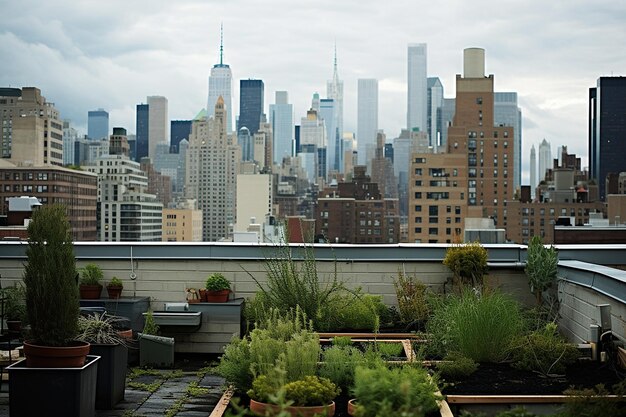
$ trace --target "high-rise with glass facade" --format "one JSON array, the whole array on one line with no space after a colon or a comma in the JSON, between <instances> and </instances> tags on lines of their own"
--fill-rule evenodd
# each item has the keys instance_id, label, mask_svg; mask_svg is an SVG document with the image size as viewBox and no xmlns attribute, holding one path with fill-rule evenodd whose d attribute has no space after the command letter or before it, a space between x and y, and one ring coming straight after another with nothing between
<instances>
[{"instance_id":1,"label":"high-rise with glass facade","mask_svg":"<svg viewBox=\"0 0 626 417\"><path fill-rule=\"evenodd\" d=\"M208 82L209 84L207 106L207 114L210 118L215 115L215 106L219 97L223 97L224 105L226 110L227 124L227 132L232 132L232 72L228 64L224 64L223 59L223 36L221 36L220 47L220 59L219 63L214 65L211 70Z\"/></svg>"},{"instance_id":2,"label":"high-rise with glass facade","mask_svg":"<svg viewBox=\"0 0 626 417\"><path fill-rule=\"evenodd\" d=\"M407 79L408 86L407 99L407 128L411 130L418 127L420 131L426 131L427 127L427 45L424 43L408 44L408 56Z\"/></svg>"},{"instance_id":3,"label":"high-rise with glass facade","mask_svg":"<svg viewBox=\"0 0 626 417\"><path fill-rule=\"evenodd\" d=\"M240 110L237 128L238 132L243 127L247 127L251 135L253 135L258 132L264 107L264 84L262 80L254 79L249 79L245 80L240 80Z\"/></svg>"}]
</instances>

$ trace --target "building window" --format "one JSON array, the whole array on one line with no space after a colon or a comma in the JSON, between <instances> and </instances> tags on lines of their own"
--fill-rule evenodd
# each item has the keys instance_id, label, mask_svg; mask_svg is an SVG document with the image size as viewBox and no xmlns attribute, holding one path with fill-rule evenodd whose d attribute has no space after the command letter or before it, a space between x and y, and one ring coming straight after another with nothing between
<instances>
[{"instance_id":1,"label":"building window","mask_svg":"<svg viewBox=\"0 0 626 417\"><path fill-rule=\"evenodd\" d=\"M429 234L432 235L437 235L438 233L438 228L429 228Z\"/></svg>"},{"instance_id":2,"label":"building window","mask_svg":"<svg viewBox=\"0 0 626 417\"><path fill-rule=\"evenodd\" d=\"M416 204L415 209L414 211L416 212L420 212L422 211L422 207L421 205L417 205Z\"/></svg>"},{"instance_id":3,"label":"building window","mask_svg":"<svg viewBox=\"0 0 626 417\"><path fill-rule=\"evenodd\" d=\"M477 97L476 100L476 104L481 105L483 104L483 100L482 97Z\"/></svg>"},{"instance_id":4,"label":"building window","mask_svg":"<svg viewBox=\"0 0 626 417\"><path fill-rule=\"evenodd\" d=\"M417 199L421 199L422 197L422 193L420 192L415 192L415 198Z\"/></svg>"},{"instance_id":5,"label":"building window","mask_svg":"<svg viewBox=\"0 0 626 417\"><path fill-rule=\"evenodd\" d=\"M438 217L429 217L429 223L433 224L434 223L438 223Z\"/></svg>"},{"instance_id":6,"label":"building window","mask_svg":"<svg viewBox=\"0 0 626 417\"><path fill-rule=\"evenodd\" d=\"M438 214L438 206L434 205L435 206L431 205L430 207L429 205L429 215L432 216L437 216Z\"/></svg>"}]
</instances>

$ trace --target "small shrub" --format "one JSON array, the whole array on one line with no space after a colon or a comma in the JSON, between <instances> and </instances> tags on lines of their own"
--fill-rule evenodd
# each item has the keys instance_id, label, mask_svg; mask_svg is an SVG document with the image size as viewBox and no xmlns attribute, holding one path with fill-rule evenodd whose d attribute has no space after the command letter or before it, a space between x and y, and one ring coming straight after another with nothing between
<instances>
[{"instance_id":1,"label":"small shrub","mask_svg":"<svg viewBox=\"0 0 626 417\"><path fill-rule=\"evenodd\" d=\"M544 328L519 337L513 343L514 347L511 352L515 367L521 369L539 372L543 375L558 374L563 374L568 366L573 363L580 355L576 346L568 342L558 333L558 329L556 323L549 323Z\"/></svg>"},{"instance_id":2,"label":"small shrub","mask_svg":"<svg viewBox=\"0 0 626 417\"><path fill-rule=\"evenodd\" d=\"M110 287L123 287L123 283L118 277L114 276L115 277L112 277L108 285Z\"/></svg>"},{"instance_id":3,"label":"small shrub","mask_svg":"<svg viewBox=\"0 0 626 417\"><path fill-rule=\"evenodd\" d=\"M460 380L466 378L472 374L478 369L478 365L475 361L460 354L454 352L447 355L442 362L437 363L436 368L442 377L447 380Z\"/></svg>"},{"instance_id":4,"label":"small shrub","mask_svg":"<svg viewBox=\"0 0 626 417\"><path fill-rule=\"evenodd\" d=\"M299 380L288 383L284 386L285 394L285 398L289 401L293 401L293 405L298 406L307 406L326 405L331 403L336 396L338 396L341 390L332 382L326 378L320 378L316 376L310 375Z\"/></svg>"},{"instance_id":5,"label":"small shrub","mask_svg":"<svg viewBox=\"0 0 626 417\"><path fill-rule=\"evenodd\" d=\"M585 417L608 416L622 416L626 414L626 410L623 402L626 397L626 381L623 381L613 386L613 391L617 398L608 400L604 397L611 393L602 383L593 388L583 389L570 389L563 391L567 398L564 407L563 412L558 415L561 417Z\"/></svg>"},{"instance_id":6,"label":"small shrub","mask_svg":"<svg viewBox=\"0 0 626 417\"><path fill-rule=\"evenodd\" d=\"M447 249L443 263L446 266L453 272L455 278L463 285L473 287L482 287L484 276L488 271L487 261L488 257L487 250L478 242L473 243L454 245Z\"/></svg>"},{"instance_id":7,"label":"small shrub","mask_svg":"<svg viewBox=\"0 0 626 417\"><path fill-rule=\"evenodd\" d=\"M542 293L552 287L556 281L557 276L558 258L558 252L553 246L545 247L540 236L536 235L531 240L527 250L527 261L525 271L528 276L530 291L535 294L537 306L543 304Z\"/></svg>"},{"instance_id":8,"label":"small shrub","mask_svg":"<svg viewBox=\"0 0 626 417\"><path fill-rule=\"evenodd\" d=\"M364 357L363 353L353 346L341 346L335 345L323 351L323 361L319 369L319 375L329 379L338 386L345 392L354 384L354 373L357 365L364 363Z\"/></svg>"},{"instance_id":9,"label":"small shrub","mask_svg":"<svg viewBox=\"0 0 626 417\"><path fill-rule=\"evenodd\" d=\"M442 398L435 393L439 390L425 369L408 366L390 369L382 364L372 368L358 366L355 371L355 383L353 392L357 402L358 415L362 417L391 416L422 417L428 413L438 409L437 400Z\"/></svg>"},{"instance_id":10,"label":"small shrub","mask_svg":"<svg viewBox=\"0 0 626 417\"><path fill-rule=\"evenodd\" d=\"M323 320L318 321L317 329L321 331L338 331L347 329L354 330L366 330L375 331L382 315L387 315L388 311L387 307L383 304L381 296L365 294L358 290L353 293L343 292L331 301L321 308Z\"/></svg>"},{"instance_id":11,"label":"small shrub","mask_svg":"<svg viewBox=\"0 0 626 417\"><path fill-rule=\"evenodd\" d=\"M145 322L144 323L143 333L149 335L157 335L159 332L159 326L156 324L152 310L150 310L145 314L144 318Z\"/></svg>"},{"instance_id":12,"label":"small shrub","mask_svg":"<svg viewBox=\"0 0 626 417\"><path fill-rule=\"evenodd\" d=\"M97 264L93 263L88 263L85 267L81 269L81 273L80 284L83 285L99 285L104 275L102 270Z\"/></svg>"},{"instance_id":13,"label":"small shrub","mask_svg":"<svg viewBox=\"0 0 626 417\"><path fill-rule=\"evenodd\" d=\"M348 336L338 336L333 338L332 339L332 344L333 346L342 347L348 347L352 345L352 339Z\"/></svg>"},{"instance_id":14,"label":"small shrub","mask_svg":"<svg viewBox=\"0 0 626 417\"><path fill-rule=\"evenodd\" d=\"M398 277L394 282L400 318L407 327L418 327L423 326L429 315L429 308L426 297L427 286L414 276L406 275L402 270L398 270Z\"/></svg>"},{"instance_id":15,"label":"small shrub","mask_svg":"<svg viewBox=\"0 0 626 417\"><path fill-rule=\"evenodd\" d=\"M78 320L78 326L79 332L75 339L94 344L126 344L126 339L119 334L115 326L127 319L121 317L109 315L105 313L95 313L88 316L80 316Z\"/></svg>"},{"instance_id":16,"label":"small shrub","mask_svg":"<svg viewBox=\"0 0 626 417\"><path fill-rule=\"evenodd\" d=\"M403 346L401 343L383 342L378 342L375 347L381 355L383 359L385 359L402 356L403 350Z\"/></svg>"},{"instance_id":17,"label":"small shrub","mask_svg":"<svg viewBox=\"0 0 626 417\"><path fill-rule=\"evenodd\" d=\"M217 291L230 290L230 282L225 278L223 274L219 273L213 273L207 278L205 286L207 290L212 291Z\"/></svg>"},{"instance_id":18,"label":"small shrub","mask_svg":"<svg viewBox=\"0 0 626 417\"><path fill-rule=\"evenodd\" d=\"M217 369L218 374L225 378L226 382L234 385L239 392L245 392L251 388L253 377L251 371L251 366L252 362L250 352L249 341L245 339L234 338L225 348Z\"/></svg>"}]
</instances>

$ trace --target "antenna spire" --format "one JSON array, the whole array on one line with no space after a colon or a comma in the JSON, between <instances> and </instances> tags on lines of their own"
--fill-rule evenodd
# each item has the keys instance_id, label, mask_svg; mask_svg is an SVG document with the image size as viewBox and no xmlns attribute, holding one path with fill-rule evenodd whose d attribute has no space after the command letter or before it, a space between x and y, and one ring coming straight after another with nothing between
<instances>
[{"instance_id":1,"label":"antenna spire","mask_svg":"<svg viewBox=\"0 0 626 417\"><path fill-rule=\"evenodd\" d=\"M335 40L334 49L334 68L335 74L337 71L337 49L336 42Z\"/></svg>"},{"instance_id":2,"label":"antenna spire","mask_svg":"<svg viewBox=\"0 0 626 417\"><path fill-rule=\"evenodd\" d=\"M220 66L223 65L223 21L220 26Z\"/></svg>"}]
</instances>

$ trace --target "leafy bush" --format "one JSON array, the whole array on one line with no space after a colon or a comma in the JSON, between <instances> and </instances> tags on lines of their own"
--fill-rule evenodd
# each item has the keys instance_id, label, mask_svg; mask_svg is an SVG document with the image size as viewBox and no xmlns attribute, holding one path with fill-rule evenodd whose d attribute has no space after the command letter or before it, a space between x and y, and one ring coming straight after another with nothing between
<instances>
[{"instance_id":1,"label":"leafy bush","mask_svg":"<svg viewBox=\"0 0 626 417\"><path fill-rule=\"evenodd\" d=\"M512 357L515 367L521 369L539 372L543 375L558 374L563 374L568 366L573 363L580 355L576 346L568 342L558 333L558 329L556 323L549 323L544 328L519 337L513 342Z\"/></svg>"},{"instance_id":2,"label":"leafy bush","mask_svg":"<svg viewBox=\"0 0 626 417\"><path fill-rule=\"evenodd\" d=\"M319 375L330 380L346 392L353 385L356 366L363 364L365 360L362 352L354 346L343 346L335 345L328 348L323 351L323 361L319 369Z\"/></svg>"},{"instance_id":3,"label":"leafy bush","mask_svg":"<svg viewBox=\"0 0 626 417\"><path fill-rule=\"evenodd\" d=\"M429 315L429 308L426 297L427 286L415 277L407 275L401 270L398 270L398 277L394 282L400 317L403 323L408 327L422 327Z\"/></svg>"},{"instance_id":4,"label":"leafy bush","mask_svg":"<svg viewBox=\"0 0 626 417\"><path fill-rule=\"evenodd\" d=\"M448 248L444 257L443 264L449 268L453 272L455 277L461 284L472 287L482 287L484 276L488 271L487 261L488 257L487 250L478 242L473 243L454 245Z\"/></svg>"},{"instance_id":5,"label":"leafy bush","mask_svg":"<svg viewBox=\"0 0 626 417\"><path fill-rule=\"evenodd\" d=\"M112 277L108 285L106 286L113 287L123 287L123 283L120 279L115 276L113 277Z\"/></svg>"},{"instance_id":6,"label":"leafy bush","mask_svg":"<svg viewBox=\"0 0 626 417\"><path fill-rule=\"evenodd\" d=\"M157 335L159 332L159 326L156 324L152 310L148 310L144 317L144 326L142 334L143 333L149 335Z\"/></svg>"},{"instance_id":7,"label":"leafy bush","mask_svg":"<svg viewBox=\"0 0 626 417\"><path fill-rule=\"evenodd\" d=\"M214 273L209 275L206 281L205 288L210 291L217 291L230 290L230 282L225 278L223 274L219 273Z\"/></svg>"},{"instance_id":8,"label":"leafy bush","mask_svg":"<svg viewBox=\"0 0 626 417\"><path fill-rule=\"evenodd\" d=\"M81 269L81 273L80 284L83 285L100 285L100 281L101 281L104 275L102 270L97 264L93 263L88 263L85 267Z\"/></svg>"},{"instance_id":9,"label":"leafy bush","mask_svg":"<svg viewBox=\"0 0 626 417\"><path fill-rule=\"evenodd\" d=\"M337 336L333 338L332 339L332 344L333 346L342 347L347 347L352 345L352 341L351 337L347 336Z\"/></svg>"},{"instance_id":10,"label":"leafy bush","mask_svg":"<svg viewBox=\"0 0 626 417\"><path fill-rule=\"evenodd\" d=\"M27 313L31 328L31 336L35 344L50 346L65 346L76 336L79 312L79 298L76 277L76 266L70 225L66 215L65 207L60 205L44 205L33 212L32 219L28 226L29 245L26 250L27 262L25 266L23 279L25 284Z\"/></svg>"},{"instance_id":11,"label":"leafy bush","mask_svg":"<svg viewBox=\"0 0 626 417\"><path fill-rule=\"evenodd\" d=\"M0 289L0 293L4 299L4 308L7 320L12 321L25 321L26 317L26 311L25 296L26 292L24 286L17 283L15 285Z\"/></svg>"},{"instance_id":12,"label":"leafy bush","mask_svg":"<svg viewBox=\"0 0 626 417\"><path fill-rule=\"evenodd\" d=\"M310 375L299 380L288 383L284 386L285 394L285 398L289 401L293 401L293 405L298 406L314 406L330 404L336 396L338 396L341 390L332 382L326 378L320 378L316 376Z\"/></svg>"},{"instance_id":13,"label":"leafy bush","mask_svg":"<svg viewBox=\"0 0 626 417\"><path fill-rule=\"evenodd\" d=\"M398 357L402 355L404 347L401 343L383 342L377 342L375 347L383 358L383 359L387 358Z\"/></svg>"},{"instance_id":14,"label":"leafy bush","mask_svg":"<svg viewBox=\"0 0 626 417\"><path fill-rule=\"evenodd\" d=\"M459 380L468 377L478 369L478 365L475 361L458 353L452 352L445 357L443 361L439 362L436 366L439 373L445 380Z\"/></svg>"},{"instance_id":15,"label":"leafy bush","mask_svg":"<svg viewBox=\"0 0 626 417\"><path fill-rule=\"evenodd\" d=\"M345 291L338 294L335 298L320 309L323 319L318 321L316 329L323 331L339 331L348 329L353 330L366 330L377 331L381 316L386 316L388 311L387 307L382 303L382 296L367 294L362 293L360 289L352 293Z\"/></svg>"},{"instance_id":16,"label":"leafy bush","mask_svg":"<svg viewBox=\"0 0 626 417\"><path fill-rule=\"evenodd\" d=\"M626 410L624 404L626 397L626 381L623 381L613 386L613 392L617 398L608 400L604 397L611 393L604 385L600 384L593 388L583 389L575 389L571 388L563 392L568 396L564 405L564 410L558 415L561 417L584 417L607 416L624 416Z\"/></svg>"},{"instance_id":17,"label":"leafy bush","mask_svg":"<svg viewBox=\"0 0 626 417\"><path fill-rule=\"evenodd\" d=\"M217 369L218 374L225 378L226 382L233 384L239 392L245 392L252 387L253 376L251 372L252 359L250 353L250 348L249 341L245 339L234 338L225 348Z\"/></svg>"},{"instance_id":18,"label":"leafy bush","mask_svg":"<svg viewBox=\"0 0 626 417\"><path fill-rule=\"evenodd\" d=\"M536 297L537 306L542 304L542 293L550 288L556 282L558 261L558 251L552 246L548 247L544 247L541 237L536 235L532 237L527 250L527 261L525 270L528 277L530 290Z\"/></svg>"},{"instance_id":19,"label":"leafy bush","mask_svg":"<svg viewBox=\"0 0 626 417\"><path fill-rule=\"evenodd\" d=\"M358 366L355 371L355 383L353 391L357 404L358 415L362 417L388 416L395 415L409 417L420 417L438 409L437 400L442 398L435 393L439 390L436 385L429 377L426 369L409 366L390 369L382 364L372 368Z\"/></svg>"},{"instance_id":20,"label":"leafy bush","mask_svg":"<svg viewBox=\"0 0 626 417\"><path fill-rule=\"evenodd\" d=\"M507 357L511 341L521 333L523 322L518 303L510 297L498 292L487 292L481 295L466 289L459 295L450 295L435 307L435 311L428 324L428 328L432 335L431 340L434 348L438 350L443 354L455 351L478 362L499 362Z\"/></svg>"}]
</instances>

